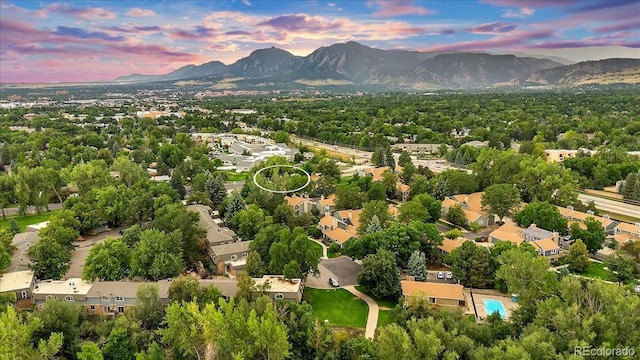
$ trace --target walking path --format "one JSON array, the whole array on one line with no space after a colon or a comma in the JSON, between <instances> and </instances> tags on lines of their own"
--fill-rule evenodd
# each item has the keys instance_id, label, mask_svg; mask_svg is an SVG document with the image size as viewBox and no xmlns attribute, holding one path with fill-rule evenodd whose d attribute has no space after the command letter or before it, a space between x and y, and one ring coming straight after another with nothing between
<instances>
[{"instance_id":1,"label":"walking path","mask_svg":"<svg viewBox=\"0 0 640 360\"><path fill-rule=\"evenodd\" d=\"M313 241L317 243L322 246L323 252L321 259L328 259L328 249L326 245L321 241L313 238L309 236L308 238Z\"/></svg>"},{"instance_id":2,"label":"walking path","mask_svg":"<svg viewBox=\"0 0 640 360\"><path fill-rule=\"evenodd\" d=\"M367 303L369 309L366 327L365 332L365 337L370 338L374 338L375 332L377 326L379 311L379 307L377 303L371 298L365 294L355 289L355 286L346 286L342 287L350 292L354 295L363 300Z\"/></svg>"}]
</instances>

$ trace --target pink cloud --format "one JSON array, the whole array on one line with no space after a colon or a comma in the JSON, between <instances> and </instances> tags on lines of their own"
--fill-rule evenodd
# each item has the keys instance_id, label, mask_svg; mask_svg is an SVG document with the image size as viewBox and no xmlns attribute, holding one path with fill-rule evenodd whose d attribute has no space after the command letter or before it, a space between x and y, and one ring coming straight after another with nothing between
<instances>
[{"instance_id":1,"label":"pink cloud","mask_svg":"<svg viewBox=\"0 0 640 360\"><path fill-rule=\"evenodd\" d=\"M535 9L526 7L523 7L518 10L508 9L503 10L502 13L502 17L505 18L525 18L530 16L534 14L536 11Z\"/></svg>"},{"instance_id":2,"label":"pink cloud","mask_svg":"<svg viewBox=\"0 0 640 360\"><path fill-rule=\"evenodd\" d=\"M602 33L620 31L631 30L635 30L640 29L640 21L636 20L630 20L632 21L623 22L615 24L606 25L598 27L593 30L595 32Z\"/></svg>"},{"instance_id":3,"label":"pink cloud","mask_svg":"<svg viewBox=\"0 0 640 360\"><path fill-rule=\"evenodd\" d=\"M622 40L616 41L611 41L611 39L603 39L588 38L580 40L575 40L557 41L545 42L524 46L525 49L558 49L575 48L597 46L623 46L627 47L640 48L640 41L632 41L630 42Z\"/></svg>"},{"instance_id":4,"label":"pink cloud","mask_svg":"<svg viewBox=\"0 0 640 360\"><path fill-rule=\"evenodd\" d=\"M125 15L132 17L153 17L157 15L153 10L142 9L137 7L135 8L128 9Z\"/></svg>"},{"instance_id":5,"label":"pink cloud","mask_svg":"<svg viewBox=\"0 0 640 360\"><path fill-rule=\"evenodd\" d=\"M117 16L115 13L109 10L102 8L86 7L88 8L73 8L66 4L55 3L46 6L43 10L50 12L54 12L84 20L106 20L113 19Z\"/></svg>"},{"instance_id":6,"label":"pink cloud","mask_svg":"<svg viewBox=\"0 0 640 360\"><path fill-rule=\"evenodd\" d=\"M491 23L487 23L468 29L469 32L476 34L501 34L510 32L515 30L519 25L513 23L509 24L500 22L493 22Z\"/></svg>"},{"instance_id":7,"label":"pink cloud","mask_svg":"<svg viewBox=\"0 0 640 360\"><path fill-rule=\"evenodd\" d=\"M482 0L481 2L501 7L522 7L526 4L526 7L535 9L548 7L571 6L577 2L577 0L516 0Z\"/></svg>"},{"instance_id":8,"label":"pink cloud","mask_svg":"<svg viewBox=\"0 0 640 360\"><path fill-rule=\"evenodd\" d=\"M432 15L436 13L436 11L420 6L414 5L413 0L376 0L372 1L368 1L366 6L378 8L372 15L375 17L391 17L407 15Z\"/></svg>"},{"instance_id":9,"label":"pink cloud","mask_svg":"<svg viewBox=\"0 0 640 360\"><path fill-rule=\"evenodd\" d=\"M532 40L542 39L550 37L554 35L553 30L541 30L539 31L534 31L511 33L507 36L498 36L485 40L469 41L447 44L434 45L420 49L422 51L483 51L495 49L502 49L518 47L527 44Z\"/></svg>"},{"instance_id":10,"label":"pink cloud","mask_svg":"<svg viewBox=\"0 0 640 360\"><path fill-rule=\"evenodd\" d=\"M305 14L298 14L296 15L290 14L276 17L260 23L256 26L265 26L294 32L302 30L309 31L322 31L331 29L338 30L335 26L336 25L340 26L340 23L326 21L321 17L317 16L313 17Z\"/></svg>"}]
</instances>

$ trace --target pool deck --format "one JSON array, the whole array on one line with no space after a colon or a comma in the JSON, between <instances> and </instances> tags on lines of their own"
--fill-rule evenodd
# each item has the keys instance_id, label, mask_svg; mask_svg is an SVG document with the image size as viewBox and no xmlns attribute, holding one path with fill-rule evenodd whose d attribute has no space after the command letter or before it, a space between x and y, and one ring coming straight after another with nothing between
<instances>
[{"instance_id":1,"label":"pool deck","mask_svg":"<svg viewBox=\"0 0 640 360\"><path fill-rule=\"evenodd\" d=\"M502 302L505 308L507 316L506 322L511 318L512 311L518 308L518 304L512 301L511 297L483 294L473 292L471 296L473 297L473 303L475 303L475 309L477 313L478 318L477 319L478 322L482 322L491 314L487 314L484 305L484 300L488 300L488 299L500 301Z\"/></svg>"}]
</instances>

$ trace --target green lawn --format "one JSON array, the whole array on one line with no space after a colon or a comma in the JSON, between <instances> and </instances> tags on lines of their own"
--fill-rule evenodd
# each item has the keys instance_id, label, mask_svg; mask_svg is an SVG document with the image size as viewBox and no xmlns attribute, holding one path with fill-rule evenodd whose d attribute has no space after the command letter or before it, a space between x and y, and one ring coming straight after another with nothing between
<instances>
[{"instance_id":1,"label":"green lawn","mask_svg":"<svg viewBox=\"0 0 640 360\"><path fill-rule=\"evenodd\" d=\"M380 310L379 313L378 318L377 327L380 327L396 322L395 318L392 311L388 310Z\"/></svg>"},{"instance_id":2,"label":"green lawn","mask_svg":"<svg viewBox=\"0 0 640 360\"><path fill-rule=\"evenodd\" d=\"M328 250L327 254L328 256L328 258L333 259L331 258L336 258L342 255L340 252L332 252Z\"/></svg>"},{"instance_id":3,"label":"green lawn","mask_svg":"<svg viewBox=\"0 0 640 360\"><path fill-rule=\"evenodd\" d=\"M248 173L249 172L242 172L238 173L230 171L224 173L227 175L227 181L230 182L244 181L247 179Z\"/></svg>"},{"instance_id":4,"label":"green lawn","mask_svg":"<svg viewBox=\"0 0 640 360\"><path fill-rule=\"evenodd\" d=\"M314 250L315 253L318 254L318 257L322 257L323 253L323 249L321 245L309 239L311 246Z\"/></svg>"},{"instance_id":5,"label":"green lawn","mask_svg":"<svg viewBox=\"0 0 640 360\"><path fill-rule=\"evenodd\" d=\"M0 227L7 227L8 229L10 219L15 219L20 227L21 231L24 232L26 227L30 225L45 221L47 221L51 215L55 214L55 211L50 211L52 212L43 213L39 215L34 214L25 216L19 215L15 215L7 216L5 220L0 218Z\"/></svg>"},{"instance_id":6,"label":"green lawn","mask_svg":"<svg viewBox=\"0 0 640 360\"><path fill-rule=\"evenodd\" d=\"M365 302L344 289L316 289L307 287L305 289L303 299L312 305L314 316L321 321L328 320L329 325L359 328L365 328L368 314L368 307Z\"/></svg>"},{"instance_id":7,"label":"green lawn","mask_svg":"<svg viewBox=\"0 0 640 360\"><path fill-rule=\"evenodd\" d=\"M355 286L356 289L372 298L379 306L384 307L391 309L395 308L398 303L398 301L393 299L385 298L386 299L381 299L377 298L366 291L363 287L358 285L359 286Z\"/></svg>"},{"instance_id":8,"label":"green lawn","mask_svg":"<svg viewBox=\"0 0 640 360\"><path fill-rule=\"evenodd\" d=\"M609 281L610 279L610 272L604 269L604 265L601 263L591 262L589 266L586 271L580 274L581 275L587 277L600 279Z\"/></svg>"}]
</instances>

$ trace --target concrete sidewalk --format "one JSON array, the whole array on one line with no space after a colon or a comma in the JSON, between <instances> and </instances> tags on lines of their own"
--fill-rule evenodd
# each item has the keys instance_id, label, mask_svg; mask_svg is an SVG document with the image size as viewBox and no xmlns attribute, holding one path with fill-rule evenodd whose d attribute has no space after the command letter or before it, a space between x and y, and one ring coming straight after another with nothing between
<instances>
[{"instance_id":1,"label":"concrete sidewalk","mask_svg":"<svg viewBox=\"0 0 640 360\"><path fill-rule=\"evenodd\" d=\"M368 305L369 309L366 327L365 332L365 337L370 338L374 338L377 325L378 318L379 312L379 307L377 303L371 298L365 294L355 289L355 286L346 286L342 288L347 290L359 298L365 301Z\"/></svg>"}]
</instances>

